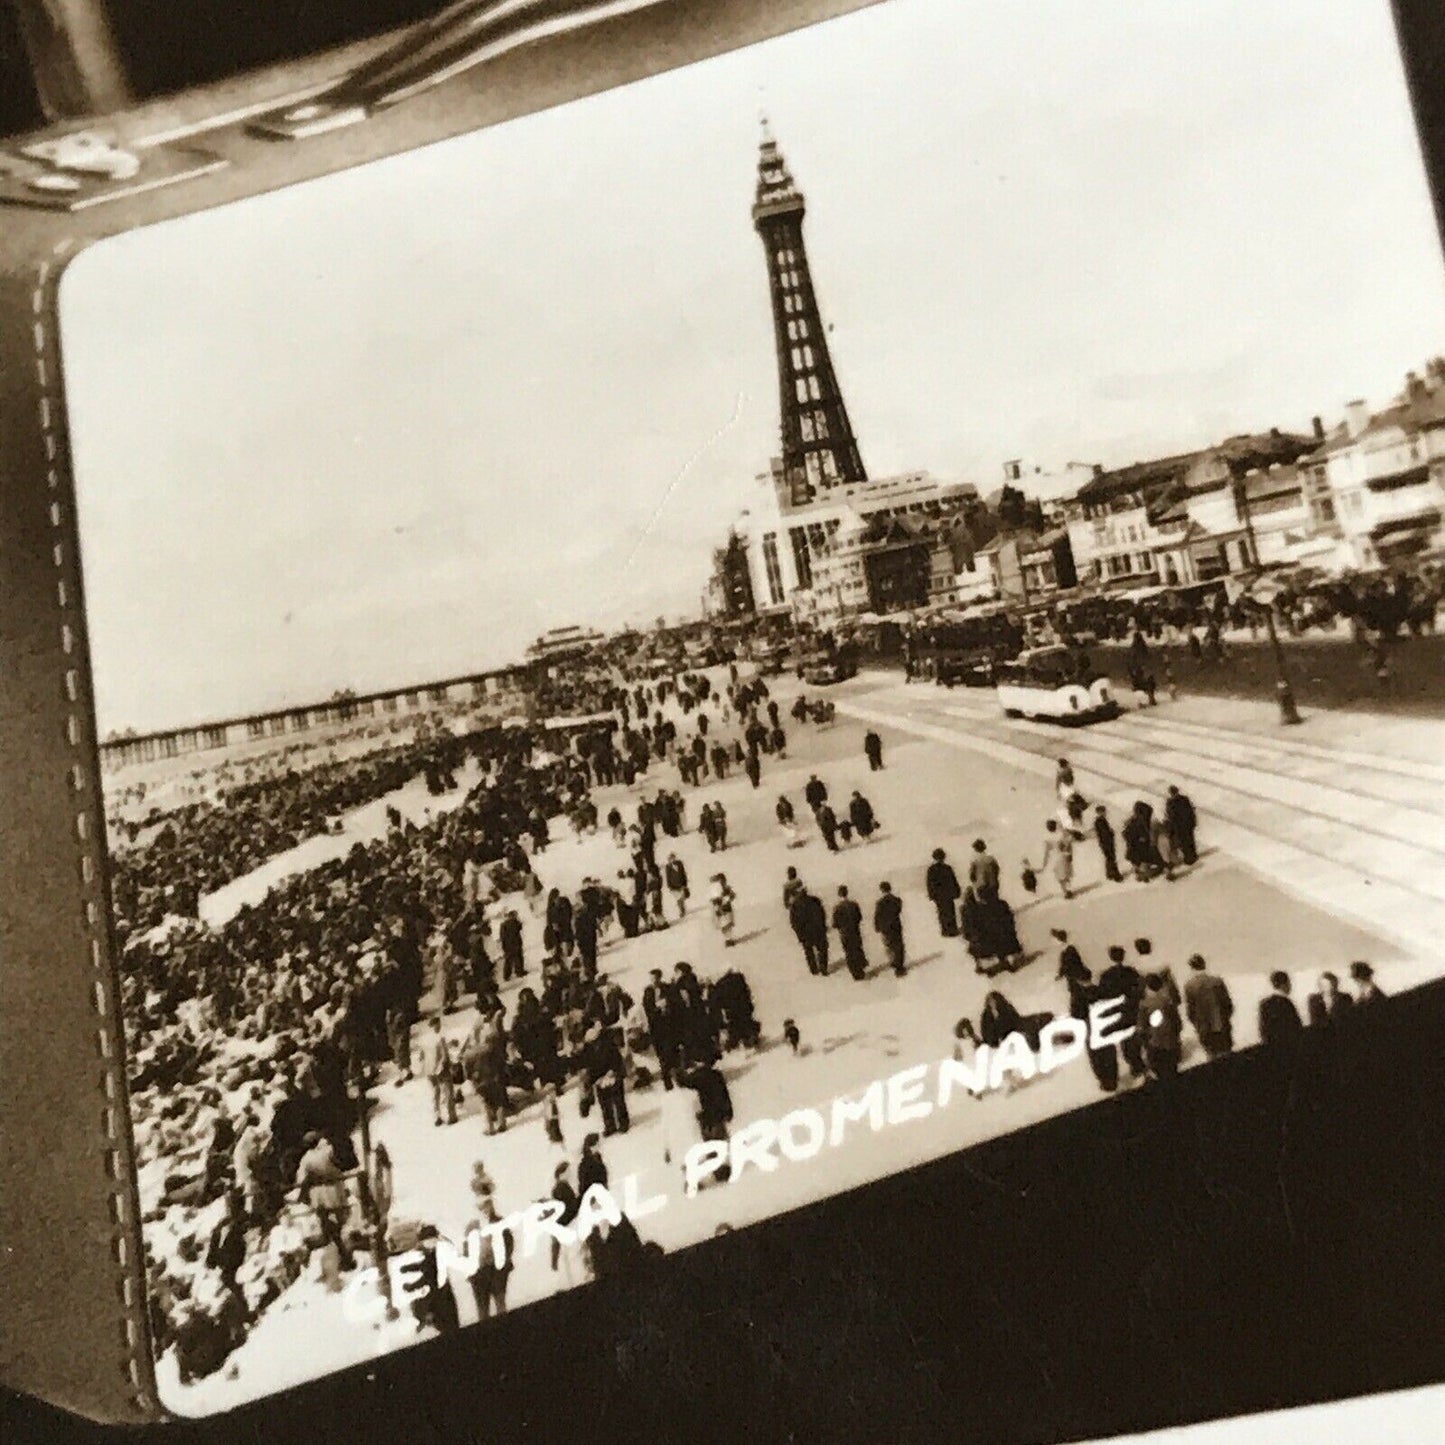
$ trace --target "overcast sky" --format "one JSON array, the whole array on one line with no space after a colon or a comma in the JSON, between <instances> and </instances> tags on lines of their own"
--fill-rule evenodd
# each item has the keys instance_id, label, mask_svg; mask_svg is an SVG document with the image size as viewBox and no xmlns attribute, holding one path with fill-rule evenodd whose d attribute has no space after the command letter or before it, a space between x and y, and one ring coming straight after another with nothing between
<instances>
[{"instance_id":1,"label":"overcast sky","mask_svg":"<svg viewBox=\"0 0 1445 1445\"><path fill-rule=\"evenodd\" d=\"M696 609L711 553L777 446L775 363L762 248L750 222L760 112L765 110L809 204L805 236L840 380L872 475L921 468L995 487L1004 458L1118 464L1273 425L1302 429L1358 394L1380 402L1445 341L1445 280L1385 0L893 0L875 9L641 84L322 181L123 237L81 256L62 283L62 318L100 726L151 729L511 661L543 629L574 622L607 625Z\"/></svg>"}]
</instances>

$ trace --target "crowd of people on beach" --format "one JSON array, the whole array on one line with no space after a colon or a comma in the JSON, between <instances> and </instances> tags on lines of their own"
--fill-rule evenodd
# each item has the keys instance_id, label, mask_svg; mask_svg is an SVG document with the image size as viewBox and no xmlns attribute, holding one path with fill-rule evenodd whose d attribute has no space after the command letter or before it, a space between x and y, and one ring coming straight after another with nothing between
<instances>
[{"instance_id":1,"label":"crowd of people on beach","mask_svg":"<svg viewBox=\"0 0 1445 1445\"><path fill-rule=\"evenodd\" d=\"M464 759L483 745L484 733L458 736L447 731L422 729L414 739L381 747L358 758L328 759L304 769L278 763L272 770L218 786L213 795L113 825L111 884L116 907L129 922L150 927L175 914L194 916L200 899L307 839L334 831L340 815L390 794L418 775L426 776L432 795L450 791Z\"/></svg>"},{"instance_id":2,"label":"crowd of people on beach","mask_svg":"<svg viewBox=\"0 0 1445 1445\"><path fill-rule=\"evenodd\" d=\"M722 691L698 673L607 688L608 719L577 718L572 729L495 727L434 737L372 757L249 781L214 809L168 821L121 860L115 909L141 1189L152 1240L157 1339L176 1346L188 1378L215 1369L317 1248L327 1252L333 1274L350 1266L392 1191L384 1147L363 1162L356 1134L369 1090L423 1080L438 1128L476 1111L490 1135L525 1116L559 1141L559 1096L569 1091L603 1137L629 1131L628 1093L640 1087L688 1091L699 1138L724 1130L732 1111L718 1063L732 1049L757 1047L762 1036L748 979L735 967L704 977L687 961L657 972L635 998L609 978L598 954L685 917L693 885L670 841L686 830L687 788L729 776L737 744L748 777L784 750L785 737L762 681L741 679L734 668ZM270 817L286 819L291 839L420 775L449 806L417 825L389 807L387 835L286 879L216 928L197 918L197 895L245 862L220 820L233 796ZM580 835L600 828L592 788L638 784L668 762L680 787L661 780L639 797L628 821L613 807L605 820L620 855L615 881L588 876L574 893L543 886L534 865L565 818ZM704 891L725 946L733 943L732 892L719 872ZM706 800L696 822L715 852L728 847L721 801ZM443 1037L443 1020L462 1009L475 1019L463 1038ZM540 928L540 957L525 957L523 915ZM739 733L725 755L712 748L725 721ZM458 773L467 765L480 779L459 799ZM355 787L338 783L348 766L358 775Z\"/></svg>"}]
</instances>

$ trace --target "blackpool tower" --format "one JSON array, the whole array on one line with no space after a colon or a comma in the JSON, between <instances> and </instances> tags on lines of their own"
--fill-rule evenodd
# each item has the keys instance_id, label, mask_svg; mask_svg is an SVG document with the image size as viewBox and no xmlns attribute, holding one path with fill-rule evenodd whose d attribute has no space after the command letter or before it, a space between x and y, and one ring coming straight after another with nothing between
<instances>
[{"instance_id":1,"label":"blackpool tower","mask_svg":"<svg viewBox=\"0 0 1445 1445\"><path fill-rule=\"evenodd\" d=\"M866 475L831 360L806 255L802 231L805 203L777 146L765 129L759 157L757 193L752 215L766 251L778 359L782 463L792 506L803 506L834 486L866 481Z\"/></svg>"}]
</instances>

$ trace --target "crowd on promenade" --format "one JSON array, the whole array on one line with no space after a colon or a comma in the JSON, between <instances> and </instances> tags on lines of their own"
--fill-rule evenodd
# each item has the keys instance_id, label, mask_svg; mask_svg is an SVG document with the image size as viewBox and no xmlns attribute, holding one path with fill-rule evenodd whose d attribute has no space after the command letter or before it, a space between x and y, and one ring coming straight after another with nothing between
<instances>
[{"instance_id":1,"label":"crowd on promenade","mask_svg":"<svg viewBox=\"0 0 1445 1445\"><path fill-rule=\"evenodd\" d=\"M1100 1090L1109 1094L1130 1083L1169 1081L1187 1054L1186 1024L1206 1058L1217 1058L1235 1049L1234 999L1226 982L1199 953L1190 954L1182 987L1172 967L1160 964L1147 937L1107 948L1107 963L1095 973L1065 929L1057 926L1050 934L1060 947L1055 978L1067 988L1068 1014L1086 1024L1094 1007L1105 1004L1120 1027L1135 1030L1124 1043L1087 1050ZM1100 885L1179 880L1200 861L1199 818L1192 802L1177 785L1169 785L1162 800L1136 799L1117 835L1105 805L1085 799L1067 759L1060 758L1054 775L1058 812L1044 821L1038 864L1022 859L1018 884L1026 895L1055 891L1065 903L1077 893L1075 847L1091 847L1098 852ZM961 939L979 974L1015 973L1033 961L1019 940L1014 909L1004 895L1004 870L985 839L974 839L962 879L943 848L934 849L923 883L943 943ZM1302 1017L1292 995L1291 976L1280 970L1269 975L1270 993L1260 1002L1256 1036L1262 1044L1281 1053L1299 1045L1307 1028L1317 1034L1366 1015L1385 997L1368 962L1356 959L1349 967L1349 990L1334 971L1322 971ZM861 982L877 972L867 954L867 914L845 886L830 909L791 865L783 883L782 902L809 974L828 976L831 959L840 955L850 977ZM1022 1013L999 987L989 987L978 1019L961 1017L954 1028L955 1056L962 1060L983 1045L996 1050L1015 1034L1036 1054L1053 1012ZM889 971L902 977L908 969L902 902L890 881L883 880L871 902L872 924ZM807 795L820 836L827 840L826 786L814 774ZM882 740L871 729L864 738L871 769L882 768ZM871 837L872 809L862 803L870 824L859 836Z\"/></svg>"},{"instance_id":2,"label":"crowd on promenade","mask_svg":"<svg viewBox=\"0 0 1445 1445\"><path fill-rule=\"evenodd\" d=\"M788 732L832 722L800 696L785 716L763 680L730 669L722 683L695 672L635 681L612 675L554 695L570 724L477 729L410 749L398 786L420 775L450 806L418 825L393 812L388 834L283 882L219 927L207 927L169 881L158 837L136 843L137 877L154 881L115 896L133 1109L158 1347L174 1349L187 1380L219 1369L269 1307L316 1262L332 1286L379 1247L436 1249L432 1224L400 1216L386 1145L365 1148L363 1126L377 1100L407 1089L408 1114L441 1133L470 1118L487 1137L525 1128L552 1177L536 1185L570 1212L598 1174L597 1140L631 1132L637 1091L660 1097L670 1157L697 1140L726 1140L733 1113L724 1062L773 1036L799 1047L795 1021L760 1019L751 982L735 964L737 898L727 876L729 819L715 786L736 776L761 793L767 773L788 758ZM1019 887L1071 893L1075 846L1097 847L1107 880L1172 880L1199 857L1192 804L1176 789L1157 805L1142 801L1122 823L1119 846L1104 808L1083 799L1061 760L1057 815L1044 825L1044 851L1019 869ZM810 974L827 975L838 957L851 980L911 971L901 880L816 895L790 867L780 902ZM1026 966L1003 867L979 838L959 876L940 848L923 880L943 938L960 939L984 975ZM862 787L831 791L817 771L801 789L766 790L786 847L798 845L810 822L828 855L871 847L885 826ZM1171 1009L1193 1022L1190 997L1220 992L1147 967L1147 948L1120 973L1113 958L1096 980L1075 952L1059 965L1073 1011L1114 990L1131 1018ZM698 912L711 920L717 945L622 986L628 941L669 929ZM574 888L548 887L545 854L564 826L615 851ZM626 1222L577 1257L593 1275L642 1265L653 1253ZM1041 1028L994 987L971 1035L984 1043ZM455 1327L455 1294L441 1279L414 1308L424 1328ZM507 1280L484 1273L474 1285L479 1316L506 1308ZM692 877L676 841L694 830L706 844L710 878ZM492 1219L498 1206L483 1160L469 1158L479 1216ZM1141 1043L1144 1073L1167 1075L1167 1039ZM870 729L862 741L870 775L885 769L882 737ZM328 771L301 792L325 811L334 779ZM372 759L356 758L362 792L376 786ZM289 769L275 784L299 808ZM628 790L601 807L592 794L601 788ZM588 1131L578 1157L573 1109Z\"/></svg>"},{"instance_id":3,"label":"crowd on promenade","mask_svg":"<svg viewBox=\"0 0 1445 1445\"><path fill-rule=\"evenodd\" d=\"M363 1096L392 1084L426 1089L438 1128L474 1112L490 1134L527 1122L554 1143L560 1138L558 1097L570 1090L603 1136L629 1131L628 1093L655 1085L694 1098L683 1123L705 1138L725 1129L732 1110L718 1062L730 1050L756 1047L762 1033L747 978L735 967L707 976L683 961L632 996L607 976L605 950L674 923L688 911L694 884L668 842L686 829L689 790L740 771L760 781L763 759L781 755L787 741L764 684L733 673L722 690L698 674L607 687L608 719L584 718L563 736L548 728L486 728L347 763L359 781L346 788L332 768L250 782L233 829L214 821L147 838L120 861L115 899L134 1120L161 1346L175 1345L188 1378L216 1368L319 1247L344 1270L392 1188L363 1164L357 1134ZM218 928L194 916L198 886L239 861L231 842L259 798L298 830L323 824L334 808L423 774L436 792L456 794L462 763L473 763L481 779L453 806L417 826L393 810L388 834L281 882ZM626 819L614 808L606 821L618 853L616 877L587 877L574 893L543 886L535 866L561 823L586 834L601 829L593 787L645 787ZM731 892L722 873L698 887L725 946L732 944ZM709 798L695 822L714 852L727 850L723 804ZM472 1018L462 1039L441 1022L460 1009Z\"/></svg>"}]
</instances>

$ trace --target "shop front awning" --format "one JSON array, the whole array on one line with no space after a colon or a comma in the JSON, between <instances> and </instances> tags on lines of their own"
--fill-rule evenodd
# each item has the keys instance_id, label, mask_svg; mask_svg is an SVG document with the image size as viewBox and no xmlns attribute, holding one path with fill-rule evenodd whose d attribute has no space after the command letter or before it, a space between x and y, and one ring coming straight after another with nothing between
<instances>
[{"instance_id":1,"label":"shop front awning","mask_svg":"<svg viewBox=\"0 0 1445 1445\"><path fill-rule=\"evenodd\" d=\"M1440 525L1442 517L1441 509L1432 507L1376 525L1370 532L1370 538L1374 542L1396 539L1408 534L1433 530Z\"/></svg>"},{"instance_id":2,"label":"shop front awning","mask_svg":"<svg viewBox=\"0 0 1445 1445\"><path fill-rule=\"evenodd\" d=\"M1367 478L1365 485L1372 492L1385 492L1425 483L1430 479L1430 466L1426 463L1378 477Z\"/></svg>"}]
</instances>

